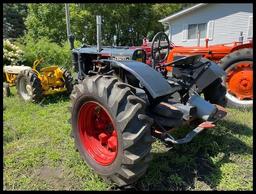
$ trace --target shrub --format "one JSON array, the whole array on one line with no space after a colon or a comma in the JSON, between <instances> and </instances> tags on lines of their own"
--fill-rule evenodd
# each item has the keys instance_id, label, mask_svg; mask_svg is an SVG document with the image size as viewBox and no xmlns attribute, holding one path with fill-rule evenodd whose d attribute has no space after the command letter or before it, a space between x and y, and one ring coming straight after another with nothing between
<instances>
[{"instance_id":1,"label":"shrub","mask_svg":"<svg viewBox=\"0 0 256 194\"><path fill-rule=\"evenodd\" d=\"M4 65L18 65L20 61L21 63L23 52L19 47L12 43L11 43L8 39L4 40L3 45L3 59Z\"/></svg>"},{"instance_id":2,"label":"shrub","mask_svg":"<svg viewBox=\"0 0 256 194\"><path fill-rule=\"evenodd\" d=\"M68 42L65 42L63 46L61 46L55 43L50 41L49 39L45 37L41 38L36 41L30 37L26 36L19 40L20 44L23 48L24 53L23 57L24 61L24 64L28 66L32 66L34 61L37 59L43 58L43 62L40 65L40 67L44 67L54 65L62 66L68 69L71 69L71 51ZM79 44L77 41L75 45Z\"/></svg>"}]
</instances>

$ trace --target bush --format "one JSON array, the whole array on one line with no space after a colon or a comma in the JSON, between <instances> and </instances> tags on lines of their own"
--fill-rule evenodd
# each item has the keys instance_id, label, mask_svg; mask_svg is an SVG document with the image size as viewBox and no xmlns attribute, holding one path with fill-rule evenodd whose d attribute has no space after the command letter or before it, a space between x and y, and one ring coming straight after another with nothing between
<instances>
[{"instance_id":1,"label":"bush","mask_svg":"<svg viewBox=\"0 0 256 194\"><path fill-rule=\"evenodd\" d=\"M23 52L19 47L12 43L11 43L8 39L4 40L3 45L3 59L4 65L18 65L20 61L21 63Z\"/></svg>"},{"instance_id":2,"label":"bush","mask_svg":"<svg viewBox=\"0 0 256 194\"><path fill-rule=\"evenodd\" d=\"M59 45L55 43L50 41L49 39L45 37L41 38L36 41L30 37L26 36L19 40L20 44L23 48L24 53L23 57L24 61L24 65L31 66L32 66L34 61L37 59L43 58L43 61L41 65L40 63L40 67L44 67L54 65L62 66L68 69L71 69L71 51L68 42L65 42L63 46L59 46ZM78 44L78 42L75 43Z\"/></svg>"}]
</instances>

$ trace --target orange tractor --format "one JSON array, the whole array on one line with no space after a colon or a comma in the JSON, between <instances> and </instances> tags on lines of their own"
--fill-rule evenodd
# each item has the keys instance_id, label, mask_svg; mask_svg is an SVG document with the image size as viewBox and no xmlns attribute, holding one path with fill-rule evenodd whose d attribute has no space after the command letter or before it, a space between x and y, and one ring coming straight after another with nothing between
<instances>
[{"instance_id":1,"label":"orange tractor","mask_svg":"<svg viewBox=\"0 0 256 194\"><path fill-rule=\"evenodd\" d=\"M241 107L245 108L252 107L253 103L253 46L252 41L247 43L239 42L228 43L208 46L208 40L207 38L205 46L193 46L188 47L182 46L177 46L170 42L171 47L168 50L168 56L166 56L166 60L164 61L165 65L182 57L196 55L200 55L219 64L226 72L227 76L223 78L225 84L227 89L226 97L228 106L237 108ZM151 44L144 41L142 46L148 55L147 60L148 63L151 63L150 57L151 53ZM172 67L168 66L170 67L166 67L169 72L172 71Z\"/></svg>"}]
</instances>

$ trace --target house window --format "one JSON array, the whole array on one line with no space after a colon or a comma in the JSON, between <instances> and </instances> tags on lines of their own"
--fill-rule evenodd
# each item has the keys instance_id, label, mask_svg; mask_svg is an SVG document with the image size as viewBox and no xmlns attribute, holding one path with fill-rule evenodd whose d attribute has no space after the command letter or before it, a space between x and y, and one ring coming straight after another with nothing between
<instances>
[{"instance_id":1,"label":"house window","mask_svg":"<svg viewBox=\"0 0 256 194\"><path fill-rule=\"evenodd\" d=\"M200 38L206 38L206 33L207 27L206 23L202 23L198 24L189 24L188 27L188 39L197 39L198 31L200 34Z\"/></svg>"}]
</instances>

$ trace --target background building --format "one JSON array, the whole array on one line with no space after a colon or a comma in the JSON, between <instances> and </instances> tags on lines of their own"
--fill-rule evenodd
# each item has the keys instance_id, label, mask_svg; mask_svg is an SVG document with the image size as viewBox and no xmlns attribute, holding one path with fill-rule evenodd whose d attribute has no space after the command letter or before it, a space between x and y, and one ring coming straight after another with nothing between
<instances>
[{"instance_id":1,"label":"background building","mask_svg":"<svg viewBox=\"0 0 256 194\"><path fill-rule=\"evenodd\" d=\"M253 38L253 4L230 3L226 4L211 4L201 3L189 8L169 16L158 21L168 28L167 32L171 41L176 45L187 46L194 46L198 45L198 36L200 36L200 45L205 45L205 38L209 38L209 45L216 44L233 42L234 41L238 41L241 31L243 34L244 40L245 42Z\"/></svg>"}]
</instances>

